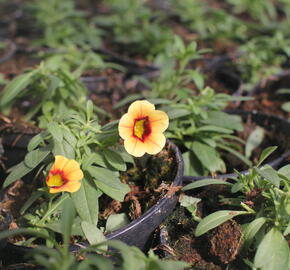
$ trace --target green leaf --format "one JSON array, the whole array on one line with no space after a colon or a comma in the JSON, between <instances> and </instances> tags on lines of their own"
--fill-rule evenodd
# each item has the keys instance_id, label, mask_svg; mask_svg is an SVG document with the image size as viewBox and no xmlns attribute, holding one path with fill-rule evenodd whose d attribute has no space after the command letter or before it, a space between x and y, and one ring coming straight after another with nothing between
<instances>
[{"instance_id":1,"label":"green leaf","mask_svg":"<svg viewBox=\"0 0 290 270\"><path fill-rule=\"evenodd\" d=\"M191 112L185 109L173 109L171 110L167 113L170 120L171 120L183 117L191 114Z\"/></svg>"},{"instance_id":2,"label":"green leaf","mask_svg":"<svg viewBox=\"0 0 290 270\"><path fill-rule=\"evenodd\" d=\"M289 112L290 112L290 102L286 102L284 103L283 103L281 107L284 111Z\"/></svg>"},{"instance_id":3,"label":"green leaf","mask_svg":"<svg viewBox=\"0 0 290 270\"><path fill-rule=\"evenodd\" d=\"M284 270L288 269L290 253L288 244L286 240L278 229L272 228L265 236L259 245L256 252L254 260L254 265L258 268L262 270Z\"/></svg>"},{"instance_id":4,"label":"green leaf","mask_svg":"<svg viewBox=\"0 0 290 270\"><path fill-rule=\"evenodd\" d=\"M116 230L125 226L130 222L126 214L127 213L121 213L119 214L111 214L108 218L106 224L106 232L111 232Z\"/></svg>"},{"instance_id":5,"label":"green leaf","mask_svg":"<svg viewBox=\"0 0 290 270\"><path fill-rule=\"evenodd\" d=\"M289 178L290 178L290 164L289 164L287 165L286 165L280 168L278 171L279 174L282 174Z\"/></svg>"},{"instance_id":6,"label":"green leaf","mask_svg":"<svg viewBox=\"0 0 290 270\"><path fill-rule=\"evenodd\" d=\"M107 169L94 166L93 166L88 169L88 170L91 175L94 179L97 186L99 188L106 194L112 198L119 201L123 201L125 196L130 190L129 186L127 184L121 183L119 178L117 174Z\"/></svg>"},{"instance_id":7,"label":"green leaf","mask_svg":"<svg viewBox=\"0 0 290 270\"><path fill-rule=\"evenodd\" d=\"M242 154L234 149L223 144L219 143L218 145L217 143L217 147L222 149L234 155L238 158L243 162L249 166L252 166L252 162Z\"/></svg>"},{"instance_id":8,"label":"green leaf","mask_svg":"<svg viewBox=\"0 0 290 270\"><path fill-rule=\"evenodd\" d=\"M96 189L91 183L90 185L88 178L84 178L81 182L81 187L77 192L71 193L71 196L73 200L76 210L82 221L86 221L89 223L93 224L97 224L99 208L98 199L101 195L101 192Z\"/></svg>"},{"instance_id":9,"label":"green leaf","mask_svg":"<svg viewBox=\"0 0 290 270\"><path fill-rule=\"evenodd\" d=\"M57 123L53 122L52 122L48 124L47 128L49 132L50 132L54 139L55 140L59 142L60 143L62 142L63 138L63 134L62 130Z\"/></svg>"},{"instance_id":10,"label":"green leaf","mask_svg":"<svg viewBox=\"0 0 290 270\"><path fill-rule=\"evenodd\" d=\"M30 140L27 148L28 152L30 152L36 148L40 143L44 142L43 138L44 134L44 132L43 132L41 133L40 133L36 135Z\"/></svg>"},{"instance_id":11,"label":"green leaf","mask_svg":"<svg viewBox=\"0 0 290 270\"><path fill-rule=\"evenodd\" d=\"M231 115L221 111L209 111L208 114L208 119L204 120L203 122L210 125L213 125L228 129L233 130L243 131L243 126L242 124L241 117L237 115Z\"/></svg>"},{"instance_id":12,"label":"green leaf","mask_svg":"<svg viewBox=\"0 0 290 270\"><path fill-rule=\"evenodd\" d=\"M32 170L34 169L25 165L24 161L22 162L21 162L12 168L11 172L7 177L4 182L3 187L4 188L11 184L12 183L17 180L24 176Z\"/></svg>"},{"instance_id":13,"label":"green leaf","mask_svg":"<svg viewBox=\"0 0 290 270\"><path fill-rule=\"evenodd\" d=\"M15 99L20 92L26 88L29 83L31 78L35 73L35 71L33 71L31 72L19 75L6 85L1 94L0 103L0 107L2 111L11 101L15 100Z\"/></svg>"},{"instance_id":14,"label":"green leaf","mask_svg":"<svg viewBox=\"0 0 290 270\"><path fill-rule=\"evenodd\" d=\"M36 191L36 192L32 194L29 198L24 204L21 208L20 210L20 214L23 215L30 206L40 197L45 193L42 191Z\"/></svg>"},{"instance_id":15,"label":"green leaf","mask_svg":"<svg viewBox=\"0 0 290 270\"><path fill-rule=\"evenodd\" d=\"M94 108L94 106L91 100L88 100L86 104L86 111L87 121L90 121L91 117L92 119Z\"/></svg>"},{"instance_id":16,"label":"green leaf","mask_svg":"<svg viewBox=\"0 0 290 270\"><path fill-rule=\"evenodd\" d=\"M262 142L264 138L265 133L264 129L258 126L257 126L251 133L247 140L245 148L245 154L248 159L251 155L254 149L256 149Z\"/></svg>"},{"instance_id":17,"label":"green leaf","mask_svg":"<svg viewBox=\"0 0 290 270\"><path fill-rule=\"evenodd\" d=\"M225 165L218 155L218 154L215 149L205 144L196 141L191 144L191 149L202 164L204 166L210 171L212 172L221 171L225 171Z\"/></svg>"},{"instance_id":18,"label":"green leaf","mask_svg":"<svg viewBox=\"0 0 290 270\"><path fill-rule=\"evenodd\" d=\"M263 152L262 152L258 162L256 166L259 167L267 157L271 155L277 148L277 146L270 146L263 150Z\"/></svg>"},{"instance_id":19,"label":"green leaf","mask_svg":"<svg viewBox=\"0 0 290 270\"><path fill-rule=\"evenodd\" d=\"M114 105L113 108L114 109L118 109L129 103L130 103L138 99L142 99L144 97L140 94L136 94L134 95L130 95L127 97L123 99L119 102Z\"/></svg>"},{"instance_id":20,"label":"green leaf","mask_svg":"<svg viewBox=\"0 0 290 270\"><path fill-rule=\"evenodd\" d=\"M187 185L182 188L183 191L189 190L197 188L204 186L215 184L229 185L233 185L231 183L224 181L226 180L212 179L201 179L203 180L194 181L194 182Z\"/></svg>"},{"instance_id":21,"label":"green leaf","mask_svg":"<svg viewBox=\"0 0 290 270\"><path fill-rule=\"evenodd\" d=\"M196 132L202 132L200 131L209 132L225 133L229 134L233 133L233 130L226 128L220 127L213 125L205 125L201 127L196 130Z\"/></svg>"},{"instance_id":22,"label":"green leaf","mask_svg":"<svg viewBox=\"0 0 290 270\"><path fill-rule=\"evenodd\" d=\"M95 245L99 243L104 242L106 239L104 235L101 230L97 228L97 226L86 221L82 221L81 224L82 229L84 234L88 241L91 245Z\"/></svg>"},{"instance_id":23,"label":"green leaf","mask_svg":"<svg viewBox=\"0 0 290 270\"><path fill-rule=\"evenodd\" d=\"M75 209L73 204L71 198L67 198L63 203L63 208L61 214L61 230L63 235L64 241L64 246L68 246L70 237L71 235L73 222L75 217Z\"/></svg>"},{"instance_id":24,"label":"green leaf","mask_svg":"<svg viewBox=\"0 0 290 270\"><path fill-rule=\"evenodd\" d=\"M280 182L281 180L278 174L273 168L269 166L266 166L260 169L256 168L255 167L255 171L261 176L277 187L281 186L280 185Z\"/></svg>"},{"instance_id":25,"label":"green leaf","mask_svg":"<svg viewBox=\"0 0 290 270\"><path fill-rule=\"evenodd\" d=\"M121 155L117 152L109 149L103 149L103 151L102 152L107 162L114 168L119 171L126 171L127 166Z\"/></svg>"},{"instance_id":26,"label":"green leaf","mask_svg":"<svg viewBox=\"0 0 290 270\"><path fill-rule=\"evenodd\" d=\"M198 237L202 235L210 230L231 219L236 216L240 215L249 214L248 212L244 211L223 210L222 210L213 213L202 219L200 223L198 225L195 232L196 237Z\"/></svg>"},{"instance_id":27,"label":"green leaf","mask_svg":"<svg viewBox=\"0 0 290 270\"><path fill-rule=\"evenodd\" d=\"M27 167L34 168L38 165L47 157L50 152L50 150L47 150L43 148L41 148L32 151L26 154L24 161L24 163Z\"/></svg>"},{"instance_id":28,"label":"green leaf","mask_svg":"<svg viewBox=\"0 0 290 270\"><path fill-rule=\"evenodd\" d=\"M252 242L252 241L257 233L265 223L267 221L265 217L261 217L255 219L246 226L243 230L243 236L244 240L243 247L244 250L248 250L248 248Z\"/></svg>"}]
</instances>

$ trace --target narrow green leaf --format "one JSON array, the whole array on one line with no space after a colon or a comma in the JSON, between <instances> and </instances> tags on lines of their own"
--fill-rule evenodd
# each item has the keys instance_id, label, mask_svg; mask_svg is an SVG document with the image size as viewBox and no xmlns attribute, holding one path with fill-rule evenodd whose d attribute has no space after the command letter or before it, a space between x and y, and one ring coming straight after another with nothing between
<instances>
[{"instance_id":1,"label":"narrow green leaf","mask_svg":"<svg viewBox=\"0 0 290 270\"><path fill-rule=\"evenodd\" d=\"M231 219L236 216L240 215L249 214L248 212L244 211L223 210L222 210L213 213L202 219L200 223L198 225L195 232L195 235L198 237L202 235L210 230Z\"/></svg>"},{"instance_id":2,"label":"narrow green leaf","mask_svg":"<svg viewBox=\"0 0 290 270\"><path fill-rule=\"evenodd\" d=\"M106 239L104 235L101 230L97 228L97 226L86 221L82 221L81 224L82 229L84 234L88 241L91 245L95 245L99 243L104 242Z\"/></svg>"},{"instance_id":3,"label":"narrow green leaf","mask_svg":"<svg viewBox=\"0 0 290 270\"><path fill-rule=\"evenodd\" d=\"M250 166L252 166L252 162L242 154L237 151L234 149L225 145L219 143L218 145L217 143L217 147L218 147L234 155L247 165Z\"/></svg>"},{"instance_id":4,"label":"narrow green leaf","mask_svg":"<svg viewBox=\"0 0 290 270\"><path fill-rule=\"evenodd\" d=\"M71 198L67 198L63 203L63 209L61 215L61 227L64 240L64 244L66 247L69 243L69 240L71 235L73 222L76 214L74 206L72 201Z\"/></svg>"},{"instance_id":5,"label":"narrow green leaf","mask_svg":"<svg viewBox=\"0 0 290 270\"><path fill-rule=\"evenodd\" d=\"M204 186L215 184L229 185L233 185L232 184L224 180L217 179L213 179L209 178L210 179L204 179L196 181L187 185L182 188L183 191L189 190L197 188Z\"/></svg>"},{"instance_id":6,"label":"narrow green leaf","mask_svg":"<svg viewBox=\"0 0 290 270\"><path fill-rule=\"evenodd\" d=\"M30 206L40 197L44 194L42 191L36 191L36 192L32 194L29 198L24 204L21 208L20 210L20 214L23 215Z\"/></svg>"},{"instance_id":7,"label":"narrow green leaf","mask_svg":"<svg viewBox=\"0 0 290 270\"><path fill-rule=\"evenodd\" d=\"M62 130L57 123L53 122L52 122L48 124L47 128L49 132L50 132L54 139L55 140L61 143L63 139L63 134Z\"/></svg>"},{"instance_id":8,"label":"narrow green leaf","mask_svg":"<svg viewBox=\"0 0 290 270\"><path fill-rule=\"evenodd\" d=\"M254 149L256 149L262 142L263 141L265 132L264 129L258 126L251 132L251 133L247 140L245 148L245 154L248 159L251 155Z\"/></svg>"},{"instance_id":9,"label":"narrow green leaf","mask_svg":"<svg viewBox=\"0 0 290 270\"><path fill-rule=\"evenodd\" d=\"M202 164L204 166L210 171L213 172L218 171L222 171L222 173L225 169L225 165L224 163L218 155L217 151L213 148L207 145L197 141L194 141L191 145L191 149Z\"/></svg>"},{"instance_id":10,"label":"narrow green leaf","mask_svg":"<svg viewBox=\"0 0 290 270\"><path fill-rule=\"evenodd\" d=\"M288 244L286 240L278 229L272 228L265 236L262 241L259 245L256 252L254 260L254 265L258 268L262 270L284 270L288 269L290 253Z\"/></svg>"},{"instance_id":11,"label":"narrow green leaf","mask_svg":"<svg viewBox=\"0 0 290 270\"><path fill-rule=\"evenodd\" d=\"M251 243L257 233L265 223L266 222L266 218L265 217L261 217L253 220L251 223L247 224L247 225L243 231L243 236L244 240L243 247L244 250L247 250Z\"/></svg>"},{"instance_id":12,"label":"narrow green leaf","mask_svg":"<svg viewBox=\"0 0 290 270\"><path fill-rule=\"evenodd\" d=\"M130 222L126 214L127 213L121 213L119 214L111 214L108 218L106 224L106 232L111 232L116 230L125 226Z\"/></svg>"},{"instance_id":13,"label":"narrow green leaf","mask_svg":"<svg viewBox=\"0 0 290 270\"><path fill-rule=\"evenodd\" d=\"M114 168L120 171L125 171L127 167L125 162L122 157L119 153L109 149L105 149L102 151L105 158L108 163Z\"/></svg>"},{"instance_id":14,"label":"narrow green leaf","mask_svg":"<svg viewBox=\"0 0 290 270\"><path fill-rule=\"evenodd\" d=\"M242 131L243 129L242 120L241 122L241 117L237 115L231 115L227 113L220 111L210 111L208 114L208 119L204 120L204 123L211 125L213 125L228 129Z\"/></svg>"},{"instance_id":15,"label":"narrow green leaf","mask_svg":"<svg viewBox=\"0 0 290 270\"><path fill-rule=\"evenodd\" d=\"M143 96L140 94L136 94L134 95L130 95L127 97L121 100L120 102L116 103L113 107L113 109L118 109L129 103L130 103L138 99L142 99Z\"/></svg>"},{"instance_id":16,"label":"narrow green leaf","mask_svg":"<svg viewBox=\"0 0 290 270\"><path fill-rule=\"evenodd\" d=\"M3 187L4 188L11 184L12 183L17 180L24 176L32 170L34 169L25 165L24 161L22 162L21 162L12 168L11 172L7 177L4 182Z\"/></svg>"},{"instance_id":17,"label":"narrow green leaf","mask_svg":"<svg viewBox=\"0 0 290 270\"><path fill-rule=\"evenodd\" d=\"M97 222L99 209L98 203L98 199L101 194L101 192L96 190L96 188L91 184L89 182L87 178L83 178L81 182L81 187L77 192L71 193L71 196L73 200L76 210L82 221L87 221L88 223L95 224L96 226Z\"/></svg>"},{"instance_id":18,"label":"narrow green leaf","mask_svg":"<svg viewBox=\"0 0 290 270\"><path fill-rule=\"evenodd\" d=\"M43 138L44 133L40 133L36 135L29 141L29 143L27 148L28 150L28 152L30 152L36 148L38 146L39 146L40 143L44 141Z\"/></svg>"},{"instance_id":19,"label":"narrow green leaf","mask_svg":"<svg viewBox=\"0 0 290 270\"><path fill-rule=\"evenodd\" d=\"M289 164L287 165L286 165L280 168L278 171L279 174L282 174L289 178L290 178L290 164Z\"/></svg>"},{"instance_id":20,"label":"narrow green leaf","mask_svg":"<svg viewBox=\"0 0 290 270\"><path fill-rule=\"evenodd\" d=\"M256 172L271 183L277 187L281 186L280 185L280 182L281 180L278 174L273 168L269 166L266 166L260 169L258 168L254 168Z\"/></svg>"},{"instance_id":21,"label":"narrow green leaf","mask_svg":"<svg viewBox=\"0 0 290 270\"><path fill-rule=\"evenodd\" d=\"M256 166L259 167L267 157L273 153L277 148L277 146L271 146L269 147L268 147L265 149L263 151L258 162Z\"/></svg>"},{"instance_id":22,"label":"narrow green leaf","mask_svg":"<svg viewBox=\"0 0 290 270\"><path fill-rule=\"evenodd\" d=\"M17 97L20 92L26 88L30 81L30 80L35 73L34 71L19 75L6 85L1 94L0 103L0 107L2 111L12 100L13 100Z\"/></svg>"},{"instance_id":23,"label":"narrow green leaf","mask_svg":"<svg viewBox=\"0 0 290 270\"><path fill-rule=\"evenodd\" d=\"M27 167L34 168L38 165L49 155L50 152L51 151L44 148L39 148L41 149L37 149L30 152L25 156L24 163Z\"/></svg>"},{"instance_id":24,"label":"narrow green leaf","mask_svg":"<svg viewBox=\"0 0 290 270\"><path fill-rule=\"evenodd\" d=\"M119 201L123 201L125 196L130 190L129 186L128 185L121 182L117 174L107 169L94 166L88 169L89 172L94 179L97 186L99 188L106 194L112 198Z\"/></svg>"},{"instance_id":25,"label":"narrow green leaf","mask_svg":"<svg viewBox=\"0 0 290 270\"><path fill-rule=\"evenodd\" d=\"M169 119L173 120L174 119L180 118L191 114L191 112L185 109L173 109L171 110L167 113L169 118Z\"/></svg>"}]
</instances>

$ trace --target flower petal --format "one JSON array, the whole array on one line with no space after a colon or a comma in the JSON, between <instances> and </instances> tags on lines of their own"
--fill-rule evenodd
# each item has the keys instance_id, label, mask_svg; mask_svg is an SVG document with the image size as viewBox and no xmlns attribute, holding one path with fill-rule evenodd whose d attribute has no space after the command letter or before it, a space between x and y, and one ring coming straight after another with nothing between
<instances>
[{"instance_id":1,"label":"flower petal","mask_svg":"<svg viewBox=\"0 0 290 270\"><path fill-rule=\"evenodd\" d=\"M128 109L128 114L132 115L133 119L144 117L148 116L149 113L155 110L155 106L149 102L145 100L137 100L130 105Z\"/></svg>"},{"instance_id":2,"label":"flower petal","mask_svg":"<svg viewBox=\"0 0 290 270\"><path fill-rule=\"evenodd\" d=\"M49 190L50 193L55 193L62 192L67 191L65 192L70 192L70 193L78 191L81 185L80 181L75 181L71 182L68 182L65 184L59 187L51 187Z\"/></svg>"},{"instance_id":3,"label":"flower petal","mask_svg":"<svg viewBox=\"0 0 290 270\"><path fill-rule=\"evenodd\" d=\"M79 170L72 171L65 175L68 180L71 181L76 181L81 180L84 176L83 172L81 171L83 170L77 169Z\"/></svg>"},{"instance_id":4,"label":"flower petal","mask_svg":"<svg viewBox=\"0 0 290 270\"><path fill-rule=\"evenodd\" d=\"M132 136L134 125L134 119L130 114L126 113L121 118L119 122L118 128L119 134L122 139L125 139L131 136Z\"/></svg>"},{"instance_id":5,"label":"flower petal","mask_svg":"<svg viewBox=\"0 0 290 270\"><path fill-rule=\"evenodd\" d=\"M144 143L138 139L134 137L129 137L131 138L127 138L124 142L124 146L127 152L132 155L136 157L140 157L144 155L146 150L145 145L145 143Z\"/></svg>"},{"instance_id":6,"label":"flower petal","mask_svg":"<svg viewBox=\"0 0 290 270\"><path fill-rule=\"evenodd\" d=\"M164 147L166 142L166 138L165 138L164 134L160 133L151 133L150 136L147 137L145 141L146 148L145 148L147 153L151 155L154 155L160 152Z\"/></svg>"},{"instance_id":7,"label":"flower petal","mask_svg":"<svg viewBox=\"0 0 290 270\"><path fill-rule=\"evenodd\" d=\"M159 110L155 110L157 111L154 111L149 114L149 118L151 129L153 133L159 133L163 132L167 129L169 124L169 120L168 115L164 112Z\"/></svg>"},{"instance_id":8,"label":"flower petal","mask_svg":"<svg viewBox=\"0 0 290 270\"><path fill-rule=\"evenodd\" d=\"M65 157L60 155L56 155L55 157L55 161L53 165L51 170L62 170L63 168L69 160Z\"/></svg>"},{"instance_id":9,"label":"flower petal","mask_svg":"<svg viewBox=\"0 0 290 270\"><path fill-rule=\"evenodd\" d=\"M62 169L65 176L66 178L67 176L70 172L71 172L75 171L80 170L80 164L75 160L69 160Z\"/></svg>"}]
</instances>

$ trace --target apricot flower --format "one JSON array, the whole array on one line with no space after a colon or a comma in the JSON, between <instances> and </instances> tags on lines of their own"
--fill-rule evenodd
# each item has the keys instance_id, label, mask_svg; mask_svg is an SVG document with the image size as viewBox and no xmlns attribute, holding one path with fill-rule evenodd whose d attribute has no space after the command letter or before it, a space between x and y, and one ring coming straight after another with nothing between
<instances>
[{"instance_id":1,"label":"apricot flower","mask_svg":"<svg viewBox=\"0 0 290 270\"><path fill-rule=\"evenodd\" d=\"M46 181L50 193L54 193L66 191L69 192L75 192L79 189L81 185L80 181L83 177L83 173L78 162L74 160L70 160L63 156L57 155L55 157L55 161L47 176Z\"/></svg>"},{"instance_id":2,"label":"apricot flower","mask_svg":"<svg viewBox=\"0 0 290 270\"><path fill-rule=\"evenodd\" d=\"M124 146L127 152L132 155L136 157L140 157L147 153L152 155L156 154L162 150L166 143L166 139L163 133L167 128L169 124L169 120L167 115L164 111L155 110L155 106L149 102L145 100L139 100L134 102L130 105L127 113L123 115L119 122L118 128L120 137L124 140Z\"/></svg>"}]
</instances>

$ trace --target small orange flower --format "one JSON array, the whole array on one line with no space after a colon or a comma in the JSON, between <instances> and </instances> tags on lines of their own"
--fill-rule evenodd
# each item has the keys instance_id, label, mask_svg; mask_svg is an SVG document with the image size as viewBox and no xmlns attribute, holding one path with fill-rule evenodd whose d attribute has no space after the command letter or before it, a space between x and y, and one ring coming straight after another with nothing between
<instances>
[{"instance_id":1,"label":"small orange flower","mask_svg":"<svg viewBox=\"0 0 290 270\"><path fill-rule=\"evenodd\" d=\"M129 107L128 112L120 119L118 128L120 137L124 140L124 146L127 152L132 155L136 157L140 157L147 153L152 155L156 154L162 150L166 143L166 139L163 133L167 128L169 124L169 120L167 115L164 111L155 110L155 106L149 102L144 100L139 100L132 103Z\"/></svg>"},{"instance_id":2,"label":"small orange flower","mask_svg":"<svg viewBox=\"0 0 290 270\"><path fill-rule=\"evenodd\" d=\"M57 155L55 157L55 161L47 176L46 181L50 193L54 193L66 191L69 192L75 192L79 189L81 185L80 181L84 176L82 171L78 162L74 160L70 160L63 156Z\"/></svg>"}]
</instances>

